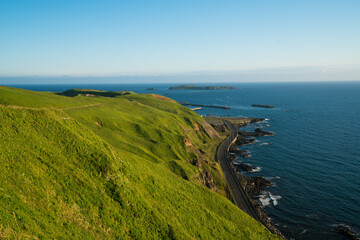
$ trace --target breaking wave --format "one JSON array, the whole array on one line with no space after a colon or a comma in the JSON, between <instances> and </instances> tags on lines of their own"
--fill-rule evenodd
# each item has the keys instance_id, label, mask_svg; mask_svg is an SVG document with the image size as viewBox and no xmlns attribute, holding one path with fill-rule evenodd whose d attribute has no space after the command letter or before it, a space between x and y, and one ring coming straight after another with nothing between
<instances>
[{"instance_id":1,"label":"breaking wave","mask_svg":"<svg viewBox=\"0 0 360 240\"><path fill-rule=\"evenodd\" d=\"M280 195L275 195L270 192L265 191L260 195L259 196L259 200L261 203L261 204L263 207L268 206L274 206L278 205L278 200L282 198L281 197Z\"/></svg>"}]
</instances>

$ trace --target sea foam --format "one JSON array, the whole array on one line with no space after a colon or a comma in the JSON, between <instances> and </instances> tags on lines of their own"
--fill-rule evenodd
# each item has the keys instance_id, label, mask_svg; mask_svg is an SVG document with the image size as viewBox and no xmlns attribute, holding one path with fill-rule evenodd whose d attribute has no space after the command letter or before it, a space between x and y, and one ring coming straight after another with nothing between
<instances>
[{"instance_id":1,"label":"sea foam","mask_svg":"<svg viewBox=\"0 0 360 240\"><path fill-rule=\"evenodd\" d=\"M282 198L281 197L280 195L275 195L270 192L265 191L260 195L259 196L259 201L260 201L262 206L274 206L278 205L278 200Z\"/></svg>"}]
</instances>

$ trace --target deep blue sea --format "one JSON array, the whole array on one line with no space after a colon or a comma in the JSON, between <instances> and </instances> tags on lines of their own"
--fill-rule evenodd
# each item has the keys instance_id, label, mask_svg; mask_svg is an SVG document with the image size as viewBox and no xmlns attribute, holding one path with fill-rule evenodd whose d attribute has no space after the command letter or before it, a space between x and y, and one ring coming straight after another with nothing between
<instances>
[{"instance_id":1,"label":"deep blue sea","mask_svg":"<svg viewBox=\"0 0 360 240\"><path fill-rule=\"evenodd\" d=\"M297 239L343 239L340 235L334 234L333 229L337 224L349 224L356 232L360 233L360 82L331 82L327 83L253 83L221 84L219 85L237 86L237 90L223 90L209 91L199 90L169 91L168 88L174 84L98 85L20 85L15 87L44 91L61 91L73 88L90 88L116 91L121 90L130 90L140 93L149 93L146 88L155 87L156 91L149 92L167 96L178 101L187 101L192 103L224 105L231 106L230 110L204 108L196 112L203 115L210 114L235 117L242 116L267 118L266 125L266 130L276 132L275 136L259 138L259 142L244 148L251 151L251 157L243 161L256 167L260 167L260 171L248 174L268 177L275 185L262 194L261 200L268 215L287 236ZM250 106L255 103L276 105L275 109L256 108Z\"/></svg>"}]
</instances>

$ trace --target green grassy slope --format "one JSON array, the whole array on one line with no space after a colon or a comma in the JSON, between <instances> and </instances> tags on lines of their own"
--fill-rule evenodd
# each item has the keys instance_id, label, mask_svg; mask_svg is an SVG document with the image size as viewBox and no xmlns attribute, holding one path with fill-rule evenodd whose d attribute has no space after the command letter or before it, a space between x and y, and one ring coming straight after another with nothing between
<instances>
[{"instance_id":1,"label":"green grassy slope","mask_svg":"<svg viewBox=\"0 0 360 240\"><path fill-rule=\"evenodd\" d=\"M217 163L213 161L212 151L220 140L203 121L199 115L166 98L154 95L120 94L110 98L98 95L69 97L48 93L41 93L9 88L0 87L0 161L1 165L0 178L0 238L113 239L160 239L277 239L260 224L238 209L229 200L225 198Z\"/></svg>"}]
</instances>

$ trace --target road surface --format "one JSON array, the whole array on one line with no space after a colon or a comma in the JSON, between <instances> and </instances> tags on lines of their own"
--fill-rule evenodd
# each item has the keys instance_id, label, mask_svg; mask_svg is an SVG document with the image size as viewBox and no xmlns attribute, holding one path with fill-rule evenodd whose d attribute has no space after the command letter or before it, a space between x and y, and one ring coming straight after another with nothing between
<instances>
[{"instance_id":1,"label":"road surface","mask_svg":"<svg viewBox=\"0 0 360 240\"><path fill-rule=\"evenodd\" d=\"M238 130L227 120L222 120L227 126L231 134L225 142L221 145L218 151L218 159L220 163L222 170L223 171L227 182L236 204L239 208L248 214L256 220L261 222L259 217L253 206L246 195L244 190L241 185L239 180L236 175L237 174L232 167L229 157L229 148L231 144L235 141L238 134Z\"/></svg>"}]
</instances>

